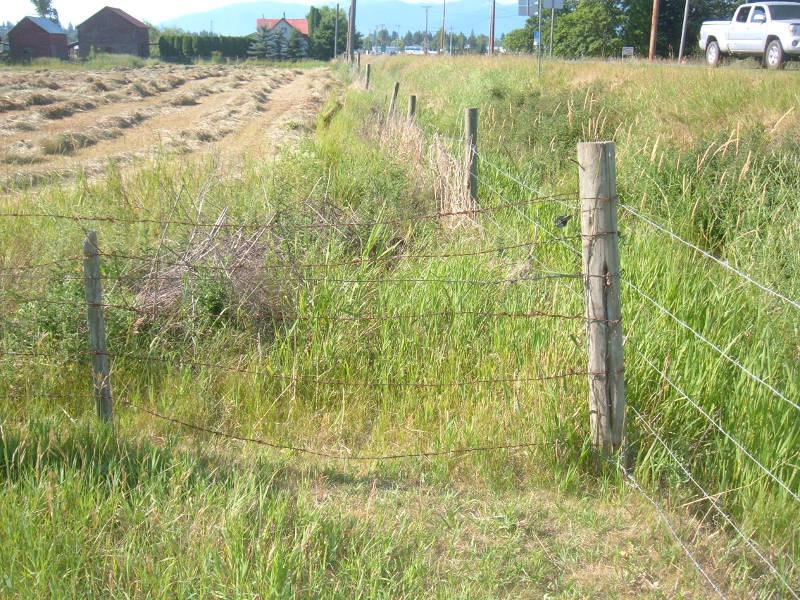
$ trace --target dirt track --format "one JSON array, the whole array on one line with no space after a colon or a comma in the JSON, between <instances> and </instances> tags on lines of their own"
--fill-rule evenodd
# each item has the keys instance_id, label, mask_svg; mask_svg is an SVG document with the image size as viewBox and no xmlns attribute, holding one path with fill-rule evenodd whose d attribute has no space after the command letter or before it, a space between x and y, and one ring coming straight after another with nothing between
<instances>
[{"instance_id":1,"label":"dirt track","mask_svg":"<svg viewBox=\"0 0 800 600\"><path fill-rule=\"evenodd\" d=\"M223 161L232 165L242 155L257 148L268 153L298 137L300 132L313 126L315 116L334 80L325 68L307 71L246 66L154 66L145 68L95 72L46 71L38 72L0 71L0 183L33 183L54 177L69 176L81 170L91 175L102 172L110 160L122 165L160 151L188 153L212 152Z\"/></svg>"}]
</instances>

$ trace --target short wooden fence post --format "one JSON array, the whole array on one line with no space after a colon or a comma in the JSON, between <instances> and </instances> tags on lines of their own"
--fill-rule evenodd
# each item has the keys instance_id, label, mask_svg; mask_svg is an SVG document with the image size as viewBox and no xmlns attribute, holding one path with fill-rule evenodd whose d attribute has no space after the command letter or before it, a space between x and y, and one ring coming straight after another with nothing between
<instances>
[{"instance_id":1,"label":"short wooden fence post","mask_svg":"<svg viewBox=\"0 0 800 600\"><path fill-rule=\"evenodd\" d=\"M416 103L417 99L416 95L409 95L408 113L408 117L409 121L413 122L415 118L416 108Z\"/></svg>"},{"instance_id":2,"label":"short wooden fence post","mask_svg":"<svg viewBox=\"0 0 800 600\"><path fill-rule=\"evenodd\" d=\"M389 108L388 115L389 119L394 118L395 108L396 102L399 90L399 82L395 82L394 85Z\"/></svg>"},{"instance_id":3,"label":"short wooden fence post","mask_svg":"<svg viewBox=\"0 0 800 600\"><path fill-rule=\"evenodd\" d=\"M587 328L590 422L592 441L597 451L606 456L621 449L625 436L625 397L620 288L620 270L614 142L585 142L578 145L579 181L581 204L581 232Z\"/></svg>"},{"instance_id":4,"label":"short wooden fence post","mask_svg":"<svg viewBox=\"0 0 800 600\"><path fill-rule=\"evenodd\" d=\"M112 418L112 399L110 379L109 358L106 345L105 326L103 310L102 293L97 236L95 231L89 231L86 236L83 245L85 285L85 293L87 305L87 316L89 331L89 347L92 358L92 383L95 396L97 413L101 421L111 424Z\"/></svg>"},{"instance_id":5,"label":"short wooden fence post","mask_svg":"<svg viewBox=\"0 0 800 600\"><path fill-rule=\"evenodd\" d=\"M368 64L367 63L366 68L365 89L368 90L370 89L371 66L371 64Z\"/></svg>"},{"instance_id":6,"label":"short wooden fence post","mask_svg":"<svg viewBox=\"0 0 800 600\"><path fill-rule=\"evenodd\" d=\"M469 197L473 204L477 202L478 180L478 164L477 145L478 123L478 108L467 108L465 111L465 156L466 178L466 185Z\"/></svg>"}]
</instances>

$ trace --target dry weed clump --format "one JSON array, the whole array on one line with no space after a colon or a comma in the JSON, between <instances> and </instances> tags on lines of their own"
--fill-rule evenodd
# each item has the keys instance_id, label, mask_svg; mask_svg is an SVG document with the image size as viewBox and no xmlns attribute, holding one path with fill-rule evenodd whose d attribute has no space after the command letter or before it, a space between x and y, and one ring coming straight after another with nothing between
<instances>
[{"instance_id":1,"label":"dry weed clump","mask_svg":"<svg viewBox=\"0 0 800 600\"><path fill-rule=\"evenodd\" d=\"M28 165L35 164L42 161L42 156L38 149L23 141L15 144L6 149L4 153L0 155L0 163L12 165Z\"/></svg>"},{"instance_id":2,"label":"dry weed clump","mask_svg":"<svg viewBox=\"0 0 800 600\"><path fill-rule=\"evenodd\" d=\"M417 186L426 188L419 191L424 194L425 190L432 190L439 211L445 213L474 210L476 206L469 196L466 186L467 167L465 161L454 157L450 153L445 139L436 134L427 134L407 118L396 116L388 119L375 110L371 125L373 136L376 136L381 148L412 168ZM474 224L474 220L465 214L446 218L445 222L448 227L457 227L469 223Z\"/></svg>"},{"instance_id":3,"label":"dry weed clump","mask_svg":"<svg viewBox=\"0 0 800 600\"><path fill-rule=\"evenodd\" d=\"M254 231L250 229L231 229L224 227L227 215L224 209L211 229L195 229L184 243L164 242L149 264L142 268L140 285L136 295L137 303L143 310L153 312L152 320L159 314L179 315L185 311L191 314L216 317L244 315L257 322L270 322L283 319L294 314L291 283L284 276L279 280L262 267L268 262L285 262L275 258L279 240L274 232L265 227Z\"/></svg>"},{"instance_id":4,"label":"dry weed clump","mask_svg":"<svg viewBox=\"0 0 800 600\"><path fill-rule=\"evenodd\" d=\"M70 154L79 149L87 147L97 143L97 140L86 134L74 132L63 132L38 140L39 149L46 155L57 155Z\"/></svg>"},{"instance_id":5,"label":"dry weed clump","mask_svg":"<svg viewBox=\"0 0 800 600\"><path fill-rule=\"evenodd\" d=\"M192 106L198 104L196 95L192 93L182 93L173 98L170 102L171 105L176 106Z\"/></svg>"}]
</instances>

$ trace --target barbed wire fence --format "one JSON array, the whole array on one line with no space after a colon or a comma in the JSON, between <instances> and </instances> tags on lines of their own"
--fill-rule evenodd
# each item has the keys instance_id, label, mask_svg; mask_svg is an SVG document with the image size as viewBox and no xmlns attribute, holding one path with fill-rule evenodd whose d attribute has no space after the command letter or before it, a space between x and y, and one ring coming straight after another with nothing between
<instances>
[{"instance_id":1,"label":"barbed wire fence","mask_svg":"<svg viewBox=\"0 0 800 600\"><path fill-rule=\"evenodd\" d=\"M262 283L417 284L495 286L559 283L587 307L583 313L561 312L536 308L525 311L473 309L392 314L366 313L304 314L300 311L259 312L236 309L236 318L280 325L292 321L369 322L412 321L469 317L527 320L550 319L579 323L586 335L589 356L582 367L573 365L561 372L446 381L356 380L307 376L178 357L168 359L175 366L241 373L264 379L337 388L475 388L582 378L589 380L591 441L599 461L617 470L625 483L651 505L694 567L718 596L725 598L723 582L715 581L681 528L671 520L663 501L634 474L635 466L627 444L626 415L632 415L637 433L662 450L700 495L694 502L706 502L762 566L785 596L798 599L797 568L788 552L782 567L774 552L758 543L749 528L723 507L720 497L733 491L710 493L671 440L656 424L638 400L625 399L623 348L650 370L657 381L667 385L683 403L792 500L800 504L795 478L788 481L773 464L759 458L696 397L681 386L635 336L623 337L620 300L623 288L642 301L636 310L647 307L669 318L679 328L792 410L800 410L800 406L780 385L737 358L722 344L713 342L678 313L631 281L619 264L617 208L730 273L793 310L800 309L800 303L702 249L616 197L613 143L589 143L578 149L577 169L582 188L577 192L547 193L480 151L467 116L464 141L432 134L451 146L463 143L464 159L449 154L449 160L465 166L464 188L473 202L468 208L416 214L396 219L325 221L292 226L313 231L406 225L464 218L490 227L509 243L461 252L399 252L348 260L263 262L257 266ZM90 334L89 350L67 358L92 360L92 387L100 419L112 422L112 402L168 424L223 438L289 452L345 461L381 461L558 446L559 440L509 441L438 450L404 451L369 454L343 453L233 433L173 416L122 394L112 395L112 377L124 364L164 361L160 357L105 348L104 321L108 312L124 312L151 319L204 319L208 316L166 308L157 301L123 304L104 301L101 290L131 280L154 286L188 275L218 272L228 276L243 265L202 263L210 254L162 256L161 246L150 257L103 248L103 239L87 228L105 224L124 226L186 227L194 231L249 233L256 239L277 227L274 223L230 222L223 213L215 222L196 219L125 218L108 215L8 211L0 214L0 219L31 221L41 219L73 224L87 233L82 254L60 259L0 267L0 277L21 281L49 278L40 272L56 266L84 264L84 274L64 277L85 283L86 301L70 301L19 295L13 300L19 304L54 305L87 311ZM444 261L457 258L505 255L512 251L525 251L525 259L538 265L539 274L490 279L372 277L329 277L327 272L358 265L392 264L398 261ZM565 273L551 268L538 251L562 248L575 257L574 268ZM0 357L18 361L63 361L66 357L29 349L0 352ZM498 219L510 213L534 227L536 239L521 239ZM133 275L100 271L100 260L143 265L147 272ZM558 207L559 214L552 223L543 223L530 207ZM580 234L560 235L572 218L582 223ZM6 394L5 398L32 399L23 389ZM48 393L34 396L55 399L75 398L68 394ZM509 199L508 187L527 198L521 201ZM393 117L416 127L412 114ZM304 274L312 269L325 271L325 276ZM600 257L600 267L591 262Z\"/></svg>"},{"instance_id":2,"label":"barbed wire fence","mask_svg":"<svg viewBox=\"0 0 800 600\"><path fill-rule=\"evenodd\" d=\"M571 217L582 217L586 210L569 203L569 196L562 193L549 194L497 163L481 152L475 142L477 132L470 128L470 112L464 116L465 133L462 139L427 131L430 138L447 144L452 153L463 146L463 163L473 176L463 184L468 188L476 183L488 192L488 196L501 202L550 241L563 247L576 256L583 253L558 232ZM650 438L650 446L660 447L699 495L690 504L707 502L731 533L754 556L753 561L765 570L766 576L773 579L778 597L800 598L800 583L797 566L790 551L782 552L765 548L756 541L757 533L726 511L719 498L735 493L737 489L709 493L689 467L688 462L643 412L637 401L623 399L622 410L628 409L633 416L637 435ZM752 464L794 502L800 504L796 477L787 480L761 460L726 428L701 401L687 394L645 350L639 339L628 334L623 341L628 355L633 354L726 441L732 445L736 453ZM800 411L800 404L776 383L732 354L728 344L714 342L631 280L621 271L617 271L618 282L638 297L641 303L633 310L641 311L648 306L665 316L741 374L791 409L791 422L797 423L795 411ZM697 553L692 551L692 543L683 537L680 527L671 520L662 500L657 499L658 491L650 491L634 474L633 460L628 446L614 446L616 454L597 452L598 458L617 469L626 484L652 506L691 564L719 597L726 598L723 582L716 581ZM618 202L619 207L627 214L740 280L781 303L789 310L800 309L800 302L708 252L626 203ZM494 182L498 177L515 190L515 195L532 195L539 199L545 198L567 210L550 225L544 223L521 205L514 204L503 190L504 186ZM496 219L496 214L487 213L484 218L509 240L515 240L514 235ZM583 292L567 284L567 289L578 298L584 298L589 277L582 275ZM549 266L532 252L529 257L545 273L550 272ZM577 163L581 176L586 169L579 149ZM605 190L607 194L599 196L617 202L615 190ZM478 210L482 209L476 191L470 190ZM487 169L496 177L478 174L477 159L484 174ZM411 112L407 119L412 126L418 126ZM581 189L578 199L584 199L585 192ZM605 281L610 286L613 275ZM791 546L791 541L786 539L785 546ZM591 302L586 298L588 312Z\"/></svg>"}]
</instances>

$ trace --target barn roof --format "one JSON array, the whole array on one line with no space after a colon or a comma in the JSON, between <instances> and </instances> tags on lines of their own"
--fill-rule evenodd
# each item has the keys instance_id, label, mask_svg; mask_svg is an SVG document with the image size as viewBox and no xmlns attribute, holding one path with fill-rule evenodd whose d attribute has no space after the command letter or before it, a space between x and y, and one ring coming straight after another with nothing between
<instances>
[{"instance_id":1,"label":"barn roof","mask_svg":"<svg viewBox=\"0 0 800 600\"><path fill-rule=\"evenodd\" d=\"M93 18L98 14L104 11L110 11L124 20L138 28L147 28L147 25L120 9L108 6L106 6L90 17L85 21L78 26L82 26Z\"/></svg>"},{"instance_id":2,"label":"barn roof","mask_svg":"<svg viewBox=\"0 0 800 600\"><path fill-rule=\"evenodd\" d=\"M282 18L278 19L257 19L257 28L259 31L262 27L268 30L273 28L281 21L285 21L292 27L304 35L308 35L309 33L308 23L307 19L289 19Z\"/></svg>"},{"instance_id":3,"label":"barn roof","mask_svg":"<svg viewBox=\"0 0 800 600\"><path fill-rule=\"evenodd\" d=\"M51 34L62 34L66 35L68 32L59 25L49 19L42 17L37 17L27 16L22 19L15 27L19 25L23 21L27 19L31 21L42 29Z\"/></svg>"}]
</instances>

